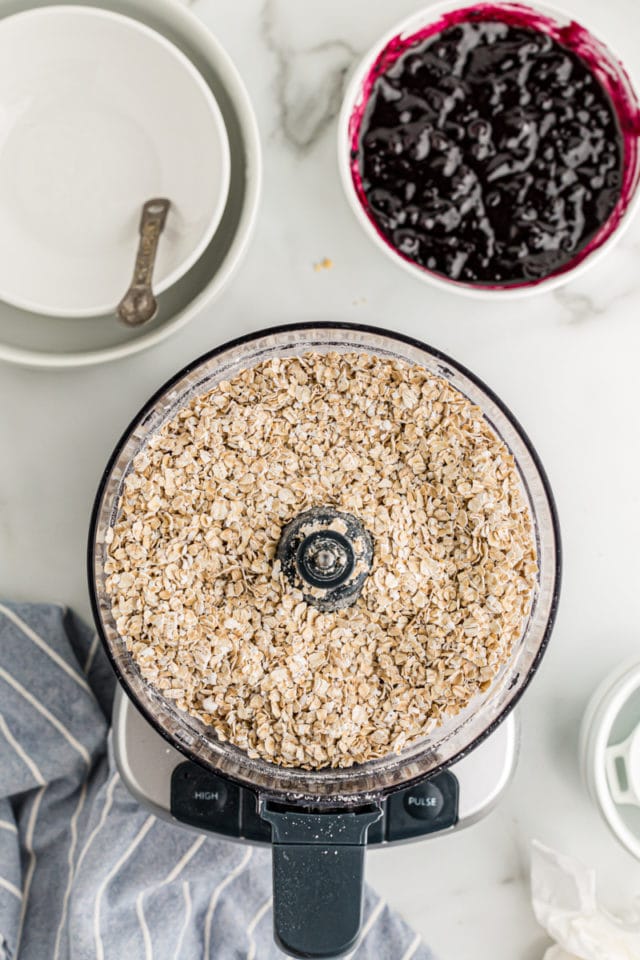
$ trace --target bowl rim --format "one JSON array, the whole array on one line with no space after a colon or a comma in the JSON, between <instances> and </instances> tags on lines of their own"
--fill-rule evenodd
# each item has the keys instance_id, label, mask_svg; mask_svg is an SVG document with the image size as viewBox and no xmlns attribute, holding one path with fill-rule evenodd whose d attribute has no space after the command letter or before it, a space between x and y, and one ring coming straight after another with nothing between
<instances>
[{"instance_id":1,"label":"bowl rim","mask_svg":"<svg viewBox=\"0 0 640 960\"><path fill-rule=\"evenodd\" d=\"M168 35L175 46L195 49L199 56L216 69L233 105L243 140L243 155L245 162L244 197L229 247L215 273L196 295L161 325L133 340L110 346L78 351L52 352L0 342L0 361L32 369L77 369L124 358L138 353L162 342L183 327L224 289L237 270L248 248L255 224L262 189L263 165L260 135L254 110L247 89L235 64L218 39L192 10L173 0L153 0L153 10L142 0L129 0L127 17L135 21L142 15L141 25L155 22L155 32L163 36ZM99 6L99 10L110 10L105 6ZM110 0L97 0L106 4Z\"/></svg>"},{"instance_id":2,"label":"bowl rim","mask_svg":"<svg viewBox=\"0 0 640 960\"><path fill-rule=\"evenodd\" d=\"M490 288L463 283L445 278L403 257L383 239L367 214L354 187L350 164L351 139L349 125L364 80L377 58L394 38L426 26L444 13L479 7L476 0L441 0L430 6L424 7L397 22L372 44L355 65L347 83L338 117L337 148L339 174L348 203L365 232L375 244L390 260L416 279L446 292L450 292L476 300L494 301L503 300L518 300L555 289L577 278L601 259L621 238L640 207L640 175L632 194L618 222L608 236L573 267L562 272L552 274L537 282L516 287ZM546 15L558 21L576 22L606 49L615 63L619 65L640 108L640 92L634 74L605 38L584 25L584 17L579 21L568 11L557 5L536 0L491 0L491 6L522 7Z\"/></svg>"},{"instance_id":3,"label":"bowl rim","mask_svg":"<svg viewBox=\"0 0 640 960\"><path fill-rule=\"evenodd\" d=\"M212 125L212 135L217 139L220 151L220 188L212 203L206 223L197 244L162 280L154 284L154 292L161 294L179 280L198 260L211 241L220 222L228 198L231 165L229 141L223 116L213 92L191 60L169 39L146 24L130 16L105 8L86 5L55 4L50 6L25 9L0 20L0 37L6 26L16 23L53 19L64 20L67 16L82 21L108 21L118 25L126 33L136 34L164 53L189 77L194 93L196 89L205 106ZM46 304L26 296L8 295L0 287L0 300L20 309L43 315L60 318L92 318L114 312L115 304L95 303L90 306L70 308L60 305Z\"/></svg>"}]
</instances>

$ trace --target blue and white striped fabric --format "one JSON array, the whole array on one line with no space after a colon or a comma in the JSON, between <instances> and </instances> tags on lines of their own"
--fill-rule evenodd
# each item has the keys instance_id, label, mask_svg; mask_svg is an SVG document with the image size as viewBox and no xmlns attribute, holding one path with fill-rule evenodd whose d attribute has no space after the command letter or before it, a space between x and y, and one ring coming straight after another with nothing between
<instances>
[{"instance_id":1,"label":"blue and white striped fabric","mask_svg":"<svg viewBox=\"0 0 640 960\"><path fill-rule=\"evenodd\" d=\"M0 604L0 960L213 960L276 960L282 956L271 940L270 852L186 831L149 815L126 791L115 768L108 735L114 678L96 637L71 613L58 606ZM432 960L432 955L413 932L371 892L367 892L365 933L354 960Z\"/></svg>"}]
</instances>

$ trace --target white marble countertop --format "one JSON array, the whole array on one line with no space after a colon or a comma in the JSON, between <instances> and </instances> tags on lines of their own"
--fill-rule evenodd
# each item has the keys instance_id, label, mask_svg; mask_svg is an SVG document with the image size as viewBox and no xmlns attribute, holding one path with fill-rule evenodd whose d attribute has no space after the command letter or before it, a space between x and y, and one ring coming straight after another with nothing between
<instances>
[{"instance_id":1,"label":"white marble countertop","mask_svg":"<svg viewBox=\"0 0 640 960\"><path fill-rule=\"evenodd\" d=\"M518 770L501 806L483 822L454 836L370 855L368 877L420 932L444 960L541 960L547 940L534 920L528 901L528 842L533 836L598 867L602 898L612 907L627 906L640 890L640 865L616 843L592 806L578 777L577 742L579 723L590 692L605 673L640 647L640 433L638 429L638 359L640 355L640 218L613 253L580 280L557 291L515 303L478 303L430 289L394 266L366 239L343 198L335 162L335 120L345 72L382 31L420 5L414 0L326 0L314 4L288 0L195 0L193 7L226 46L245 79L258 116L265 154L264 198L250 252L227 291L184 330L150 352L111 365L62 373L0 368L0 591L10 599L63 600L89 616L84 567L89 512L99 477L114 443L136 410L165 379L191 359L232 336L277 323L304 320L348 320L381 325L416 336L452 355L490 384L524 424L539 451L556 494L564 536L565 572L560 614L548 653L520 709L524 736ZM630 65L640 61L640 7L636 0L564 0L564 5L608 39ZM313 265L328 256L333 268L315 272Z\"/></svg>"}]
</instances>

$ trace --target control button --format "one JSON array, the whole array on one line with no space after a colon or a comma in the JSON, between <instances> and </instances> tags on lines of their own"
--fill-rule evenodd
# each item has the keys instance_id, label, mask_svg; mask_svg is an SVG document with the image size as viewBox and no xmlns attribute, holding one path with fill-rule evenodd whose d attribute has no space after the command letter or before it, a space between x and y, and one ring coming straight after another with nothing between
<instances>
[{"instance_id":1,"label":"control button","mask_svg":"<svg viewBox=\"0 0 640 960\"><path fill-rule=\"evenodd\" d=\"M449 828L458 821L458 781L450 771L444 771L428 780L391 795L387 801L387 838L389 842L417 837Z\"/></svg>"},{"instance_id":2,"label":"control button","mask_svg":"<svg viewBox=\"0 0 640 960\"><path fill-rule=\"evenodd\" d=\"M240 801L240 790L236 785L187 761L177 766L173 771L171 783L171 812L174 817L187 824L227 835L236 837L240 835L239 815Z\"/></svg>"},{"instance_id":3,"label":"control button","mask_svg":"<svg viewBox=\"0 0 640 960\"><path fill-rule=\"evenodd\" d=\"M244 838L254 841L271 843L271 825L260 817L258 813L258 797L248 789L242 789L241 829L241 833Z\"/></svg>"},{"instance_id":4,"label":"control button","mask_svg":"<svg viewBox=\"0 0 640 960\"><path fill-rule=\"evenodd\" d=\"M411 789L404 794L403 802L406 812L411 816L420 820L432 820L438 817L442 810L445 802L442 791L435 782L427 782Z\"/></svg>"}]
</instances>

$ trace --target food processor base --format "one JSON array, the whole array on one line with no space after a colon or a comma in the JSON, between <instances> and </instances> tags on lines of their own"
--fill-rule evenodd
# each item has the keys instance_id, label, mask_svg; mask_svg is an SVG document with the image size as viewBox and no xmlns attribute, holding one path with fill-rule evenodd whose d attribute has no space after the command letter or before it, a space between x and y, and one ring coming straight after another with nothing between
<instances>
[{"instance_id":1,"label":"food processor base","mask_svg":"<svg viewBox=\"0 0 640 960\"><path fill-rule=\"evenodd\" d=\"M203 832L223 835L229 839L253 843L271 843L271 827L259 816L255 793L188 761L156 731L118 687L116 694L113 719L113 741L116 763L124 784L138 801L160 817ZM514 712L478 747L448 769L418 783L395 792L382 801L383 817L369 827L367 846L397 844L464 828L481 819L497 804L515 769L519 744L519 725Z\"/></svg>"},{"instance_id":2,"label":"food processor base","mask_svg":"<svg viewBox=\"0 0 640 960\"><path fill-rule=\"evenodd\" d=\"M273 846L274 937L293 957L329 960L346 955L357 941L362 927L363 865L366 846L393 844L454 831L482 817L498 800L514 767L517 738L511 711L533 677L549 639L558 600L560 552L557 518L547 479L528 438L500 400L470 372L427 345L390 331L353 324L301 323L262 330L216 348L178 373L145 405L128 428L109 461L95 501L89 538L88 568L91 599L100 635L122 686L136 708L119 698L116 713L116 753L123 780L135 796L160 816L206 833ZM260 756L250 757L227 740L216 739L198 718L181 711L143 676L122 632L107 573L116 520L133 460L196 395L272 360L290 361L308 355L350 355L357 353L365 365L387 359L419 367L421 378L436 378L480 410L495 438L509 449L521 479L521 493L535 534L537 570L535 601L506 662L499 666L499 677L460 714L449 715L429 737L406 748L400 756L387 755L345 769L285 767ZM350 587L359 587L358 541L366 545L368 531L361 516L326 516L330 504L317 502L310 529L278 527L283 556L295 580L312 585L314 601L335 605L353 599ZM319 922L308 922L310 902ZM396 417L403 425L407 416L399 410ZM359 559L367 564L366 548Z\"/></svg>"}]
</instances>

